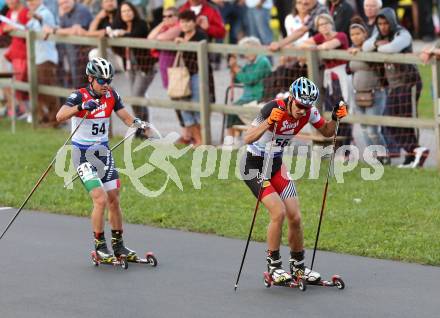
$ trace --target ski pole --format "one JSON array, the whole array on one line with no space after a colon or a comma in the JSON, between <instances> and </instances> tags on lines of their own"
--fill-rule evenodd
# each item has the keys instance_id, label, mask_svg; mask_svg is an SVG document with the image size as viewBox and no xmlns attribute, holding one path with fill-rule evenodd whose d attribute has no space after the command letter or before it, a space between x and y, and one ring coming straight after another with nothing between
<instances>
[{"instance_id":1,"label":"ski pole","mask_svg":"<svg viewBox=\"0 0 440 318\"><path fill-rule=\"evenodd\" d=\"M319 221L316 235L313 253L311 265L310 270L313 270L314 263L319 237L321 227L323 216L325 206L328 187L329 178L334 161L335 154L336 142L339 126L340 121L338 117L336 123L335 132L333 140L333 150L330 162L327 173L326 181L324 190L322 203L321 208Z\"/></svg>"},{"instance_id":2,"label":"ski pole","mask_svg":"<svg viewBox=\"0 0 440 318\"><path fill-rule=\"evenodd\" d=\"M244 263L246 257L249 244L255 222L258 209L262 193L263 185L266 180L266 176L269 164L270 158L272 152L273 142L276 132L277 126L277 122L275 122L268 154L263 170L263 174L261 175L259 192L251 224L250 229L245 247L245 248L241 262L240 268L238 273L234 289L235 291L237 290L239 281Z\"/></svg>"},{"instance_id":3,"label":"ski pole","mask_svg":"<svg viewBox=\"0 0 440 318\"><path fill-rule=\"evenodd\" d=\"M56 160L57 155L56 153L54 157L47 168L38 180L34 187L33 188L24 201L21 205L16 213L0 236L0 241L11 226L31 197L41 183L48 173ZM70 135L63 145L60 149L65 146L68 143L79 128L85 119L89 114L88 110L85 115L82 118L80 122Z\"/></svg>"}]
</instances>

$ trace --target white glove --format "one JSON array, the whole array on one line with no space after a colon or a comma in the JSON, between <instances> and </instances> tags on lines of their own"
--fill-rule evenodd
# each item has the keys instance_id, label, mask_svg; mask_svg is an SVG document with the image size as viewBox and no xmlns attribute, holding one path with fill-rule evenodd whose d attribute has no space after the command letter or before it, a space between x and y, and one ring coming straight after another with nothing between
<instances>
[{"instance_id":1,"label":"white glove","mask_svg":"<svg viewBox=\"0 0 440 318\"><path fill-rule=\"evenodd\" d=\"M133 121L133 126L138 129L145 129L149 127L149 124L147 122L140 120L142 119L136 118Z\"/></svg>"},{"instance_id":2,"label":"white glove","mask_svg":"<svg viewBox=\"0 0 440 318\"><path fill-rule=\"evenodd\" d=\"M113 28L109 27L110 26L106 27L106 34L111 38L123 36L125 33L126 32L122 29L112 29Z\"/></svg>"}]
</instances>

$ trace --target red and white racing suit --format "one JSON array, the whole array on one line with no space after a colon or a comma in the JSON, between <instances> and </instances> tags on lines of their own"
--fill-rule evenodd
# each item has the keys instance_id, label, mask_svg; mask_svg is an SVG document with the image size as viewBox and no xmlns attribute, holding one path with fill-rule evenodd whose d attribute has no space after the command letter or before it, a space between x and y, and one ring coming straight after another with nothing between
<instances>
[{"instance_id":1,"label":"red and white racing suit","mask_svg":"<svg viewBox=\"0 0 440 318\"><path fill-rule=\"evenodd\" d=\"M269 194L275 192L279 194L282 199L297 196L294 182L288 178L287 170L282 163L282 158L284 147L287 146L294 136L308 123L312 124L315 128L319 129L325 124L325 120L321 116L317 108L313 106L306 113L303 117L296 119L290 116L286 110L281 120L277 122L272 149L269 159L267 152L269 151L275 124L271 125L258 140L247 146L247 151L244 164L244 172L242 169L242 177L255 196L258 197L260 188L261 177L265 158L270 160L267 177L263 183L263 187L260 200ZM270 102L263 106L259 114L252 123L252 126L258 126L270 116L272 109L279 107L286 109L287 99L278 99ZM254 173L257 169L258 174Z\"/></svg>"}]
</instances>

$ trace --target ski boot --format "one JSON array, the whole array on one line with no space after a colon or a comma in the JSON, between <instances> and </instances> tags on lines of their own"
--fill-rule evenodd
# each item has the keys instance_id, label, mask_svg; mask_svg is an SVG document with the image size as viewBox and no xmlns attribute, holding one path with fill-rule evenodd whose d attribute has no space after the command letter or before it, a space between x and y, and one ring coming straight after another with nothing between
<instances>
[{"instance_id":1,"label":"ski boot","mask_svg":"<svg viewBox=\"0 0 440 318\"><path fill-rule=\"evenodd\" d=\"M122 237L112 237L112 248L114 252L114 256L117 258L124 256L128 262L136 262L138 258L138 257L135 251L131 250L124 246L124 243Z\"/></svg>"},{"instance_id":2,"label":"ski boot","mask_svg":"<svg viewBox=\"0 0 440 318\"><path fill-rule=\"evenodd\" d=\"M91 252L92 263L96 266L99 266L99 264L107 264L116 266L120 266L125 269L127 269L128 265L124 257L119 259L115 258L112 253L108 250L106 242L104 237L99 237L101 238L95 238L95 250Z\"/></svg>"},{"instance_id":3,"label":"ski boot","mask_svg":"<svg viewBox=\"0 0 440 318\"><path fill-rule=\"evenodd\" d=\"M300 279L304 280L307 284L311 285L315 285L327 287L336 287L339 289L345 289L345 283L339 275L333 275L330 281L322 279L320 274L304 266L304 252L291 252L291 257L289 261L291 274L293 278L293 281Z\"/></svg>"},{"instance_id":4,"label":"ski boot","mask_svg":"<svg viewBox=\"0 0 440 318\"><path fill-rule=\"evenodd\" d=\"M282 262L278 251L268 251L267 259L267 272L264 272L264 282L265 286L269 288L272 284L280 286L289 286L290 288L290 283L292 279L291 275L282 268Z\"/></svg>"},{"instance_id":5,"label":"ski boot","mask_svg":"<svg viewBox=\"0 0 440 318\"><path fill-rule=\"evenodd\" d=\"M306 291L306 281L301 277L294 278L281 267L282 263L278 251L273 252L269 252L267 259L268 272L264 272L264 285L268 288L272 286L272 284L278 286L282 286L292 288L298 288L302 291Z\"/></svg>"},{"instance_id":6,"label":"ski boot","mask_svg":"<svg viewBox=\"0 0 440 318\"><path fill-rule=\"evenodd\" d=\"M305 267L304 262L304 251L300 252L291 252L291 258L289 259L290 269L291 275L294 277L301 277L305 279L308 283L316 283L320 281L321 277L319 273L311 270L310 269Z\"/></svg>"}]
</instances>

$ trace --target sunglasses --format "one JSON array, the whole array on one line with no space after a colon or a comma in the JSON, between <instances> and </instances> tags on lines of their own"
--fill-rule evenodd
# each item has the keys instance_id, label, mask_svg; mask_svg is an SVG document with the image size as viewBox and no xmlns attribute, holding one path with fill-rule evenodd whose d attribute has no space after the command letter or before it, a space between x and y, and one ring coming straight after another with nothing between
<instances>
[{"instance_id":1,"label":"sunglasses","mask_svg":"<svg viewBox=\"0 0 440 318\"><path fill-rule=\"evenodd\" d=\"M294 99L292 97L290 100L290 103L294 104L296 107L302 110L307 110L311 108L309 105L305 105L300 103Z\"/></svg>"},{"instance_id":2,"label":"sunglasses","mask_svg":"<svg viewBox=\"0 0 440 318\"><path fill-rule=\"evenodd\" d=\"M294 102L296 107L303 110L307 110L310 109L310 106L304 105L296 101Z\"/></svg>"},{"instance_id":3,"label":"sunglasses","mask_svg":"<svg viewBox=\"0 0 440 318\"><path fill-rule=\"evenodd\" d=\"M112 79L96 78L96 82L100 85L110 84L112 81Z\"/></svg>"},{"instance_id":4,"label":"sunglasses","mask_svg":"<svg viewBox=\"0 0 440 318\"><path fill-rule=\"evenodd\" d=\"M163 15L163 18L171 18L175 15Z\"/></svg>"}]
</instances>

